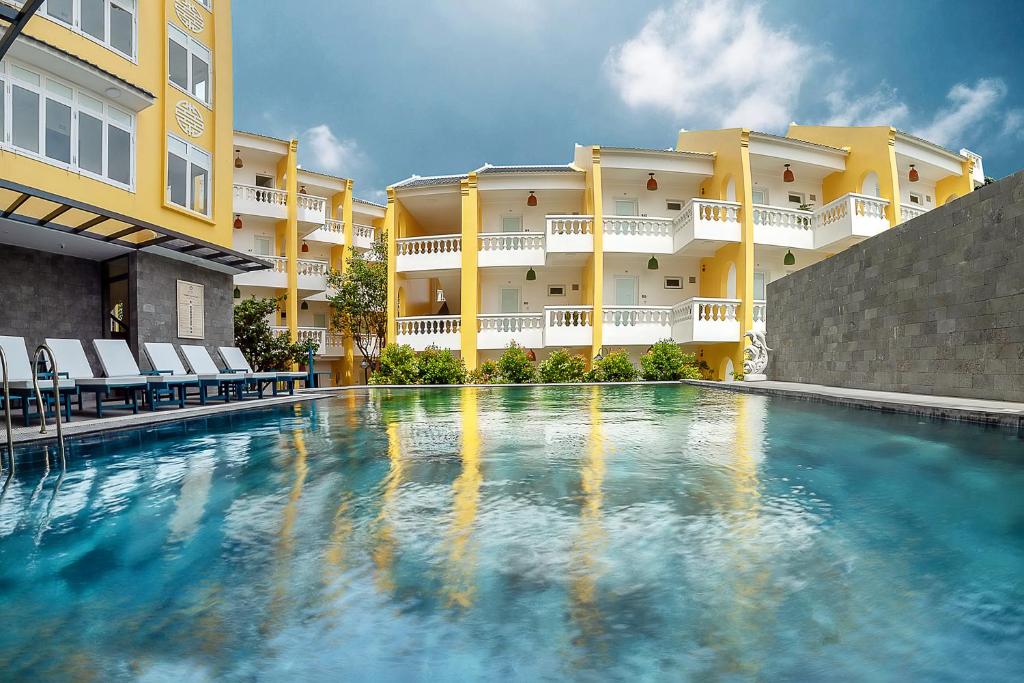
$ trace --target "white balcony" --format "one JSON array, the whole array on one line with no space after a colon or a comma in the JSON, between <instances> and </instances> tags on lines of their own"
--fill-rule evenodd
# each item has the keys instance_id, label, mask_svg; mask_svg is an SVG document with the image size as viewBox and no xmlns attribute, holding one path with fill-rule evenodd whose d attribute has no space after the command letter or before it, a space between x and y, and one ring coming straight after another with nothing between
<instances>
[{"instance_id":1,"label":"white balcony","mask_svg":"<svg viewBox=\"0 0 1024 683\"><path fill-rule=\"evenodd\" d=\"M754 204L752 210L755 243L789 248L814 249L814 231L815 219L812 211L781 207Z\"/></svg>"},{"instance_id":2,"label":"white balcony","mask_svg":"<svg viewBox=\"0 0 1024 683\"><path fill-rule=\"evenodd\" d=\"M405 238L396 240L396 263L398 272L430 271L452 269L460 269L462 264L461 241L461 236L456 234L425 237Z\"/></svg>"},{"instance_id":3,"label":"white balcony","mask_svg":"<svg viewBox=\"0 0 1024 683\"><path fill-rule=\"evenodd\" d=\"M766 335L766 301L762 300L755 300L753 303L752 315L753 313L753 329Z\"/></svg>"},{"instance_id":4,"label":"white balcony","mask_svg":"<svg viewBox=\"0 0 1024 683\"><path fill-rule=\"evenodd\" d=\"M234 189L233 211L238 214L256 216L282 220L287 219L287 192L278 189L235 184Z\"/></svg>"},{"instance_id":5,"label":"white balcony","mask_svg":"<svg viewBox=\"0 0 1024 683\"><path fill-rule=\"evenodd\" d=\"M324 261L314 260L299 259L297 263L298 284L297 285L299 290L323 291L327 289L326 276L330 267L328 262Z\"/></svg>"},{"instance_id":6,"label":"white balcony","mask_svg":"<svg viewBox=\"0 0 1024 683\"><path fill-rule=\"evenodd\" d=\"M318 355L325 357L335 358L344 356L344 335L337 332L329 331L325 331L325 337L324 342L321 346Z\"/></svg>"},{"instance_id":7,"label":"white balcony","mask_svg":"<svg viewBox=\"0 0 1024 683\"><path fill-rule=\"evenodd\" d=\"M722 299L695 297L675 305L672 309L672 338L679 343L697 343L736 342L740 341L740 322L738 317L739 299Z\"/></svg>"},{"instance_id":8,"label":"white balcony","mask_svg":"<svg viewBox=\"0 0 1024 683\"><path fill-rule=\"evenodd\" d=\"M547 215L546 249L548 253L593 253L593 216L567 215Z\"/></svg>"},{"instance_id":9,"label":"white balcony","mask_svg":"<svg viewBox=\"0 0 1024 683\"><path fill-rule=\"evenodd\" d=\"M324 355L323 351L326 347L327 343L327 330L324 328L308 327L299 327L297 330L297 343L304 343L310 340L315 341L318 345L317 355ZM290 329L286 326L273 326L272 330L273 336L287 336Z\"/></svg>"},{"instance_id":10,"label":"white balcony","mask_svg":"<svg viewBox=\"0 0 1024 683\"><path fill-rule=\"evenodd\" d=\"M901 204L900 209L901 219L901 223L911 220L926 213L927 210L916 206L905 204Z\"/></svg>"},{"instance_id":11,"label":"white balcony","mask_svg":"<svg viewBox=\"0 0 1024 683\"><path fill-rule=\"evenodd\" d=\"M461 346L461 316L457 315L447 316L429 316L407 317L397 319L397 343L410 345L414 350L421 351L432 345L442 349L460 350Z\"/></svg>"},{"instance_id":12,"label":"white balcony","mask_svg":"<svg viewBox=\"0 0 1024 683\"><path fill-rule=\"evenodd\" d=\"M692 199L686 203L679 215L674 219L673 252L678 252L694 242L740 242L741 230L739 215L741 205L734 202L712 200Z\"/></svg>"},{"instance_id":13,"label":"white balcony","mask_svg":"<svg viewBox=\"0 0 1024 683\"><path fill-rule=\"evenodd\" d=\"M641 306L620 307L604 307L603 312L602 339L604 346L648 346L658 341L672 337L672 307L664 306L655 307Z\"/></svg>"},{"instance_id":14,"label":"white balcony","mask_svg":"<svg viewBox=\"0 0 1024 683\"><path fill-rule=\"evenodd\" d=\"M859 194L849 193L825 205L815 212L814 241L815 248L834 247L844 247L880 233L890 227L886 212L888 200Z\"/></svg>"},{"instance_id":15,"label":"white balcony","mask_svg":"<svg viewBox=\"0 0 1024 683\"><path fill-rule=\"evenodd\" d=\"M550 347L566 347L589 346L593 344L593 335L594 317L593 308L589 306L559 306L559 307L544 307L544 345Z\"/></svg>"},{"instance_id":16,"label":"white balcony","mask_svg":"<svg viewBox=\"0 0 1024 683\"><path fill-rule=\"evenodd\" d=\"M669 254L674 252L673 237L673 220L668 218L621 216L603 216L603 248L605 252L640 253L650 253Z\"/></svg>"},{"instance_id":17,"label":"white balcony","mask_svg":"<svg viewBox=\"0 0 1024 683\"><path fill-rule=\"evenodd\" d=\"M310 241L335 245L345 245L344 232L344 222L339 220L331 219L327 219L323 226L311 232L304 237L305 240Z\"/></svg>"},{"instance_id":18,"label":"white balcony","mask_svg":"<svg viewBox=\"0 0 1024 683\"><path fill-rule=\"evenodd\" d=\"M359 249L371 249L375 238L375 227L361 224L353 224L353 242L355 247Z\"/></svg>"},{"instance_id":19,"label":"white balcony","mask_svg":"<svg viewBox=\"0 0 1024 683\"><path fill-rule=\"evenodd\" d=\"M477 343L479 349L505 349L513 342L520 346L527 348L541 348L544 344L544 315L539 313L526 313L524 314L478 314L478 336Z\"/></svg>"},{"instance_id":20,"label":"white balcony","mask_svg":"<svg viewBox=\"0 0 1024 683\"><path fill-rule=\"evenodd\" d=\"M540 233L516 232L508 233L484 233L479 235L478 266L483 267L490 267L511 266L520 267L541 266L545 264L545 236Z\"/></svg>"},{"instance_id":21,"label":"white balcony","mask_svg":"<svg viewBox=\"0 0 1024 683\"><path fill-rule=\"evenodd\" d=\"M323 225L326 221L327 214L326 209L327 202L325 198L306 194L299 193L297 196L297 220L302 223L318 225Z\"/></svg>"},{"instance_id":22,"label":"white balcony","mask_svg":"<svg viewBox=\"0 0 1024 683\"><path fill-rule=\"evenodd\" d=\"M287 288L287 258L275 256L259 256L260 259L271 263L271 268L262 270L238 274L233 277L235 285L263 287L282 289Z\"/></svg>"}]
</instances>

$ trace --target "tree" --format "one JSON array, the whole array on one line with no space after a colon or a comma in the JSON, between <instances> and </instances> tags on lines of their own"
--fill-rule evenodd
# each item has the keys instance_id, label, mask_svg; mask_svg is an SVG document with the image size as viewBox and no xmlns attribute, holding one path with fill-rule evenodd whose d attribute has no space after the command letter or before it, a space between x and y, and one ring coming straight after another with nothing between
<instances>
[{"instance_id":1,"label":"tree","mask_svg":"<svg viewBox=\"0 0 1024 683\"><path fill-rule=\"evenodd\" d=\"M353 250L344 273L332 270L328 273L327 282L329 288L335 292L328 297L331 308L331 329L352 339L374 373L379 367L379 358L386 341L387 319L387 249L386 234L382 234L365 255Z\"/></svg>"},{"instance_id":2,"label":"tree","mask_svg":"<svg viewBox=\"0 0 1024 683\"><path fill-rule=\"evenodd\" d=\"M241 350L255 371L286 371L292 363L306 362L309 348L318 351L316 342L312 340L305 343L292 343L287 335L274 335L269 320L285 297L273 298L261 298L251 297L238 303L234 308L234 326L235 346Z\"/></svg>"}]
</instances>

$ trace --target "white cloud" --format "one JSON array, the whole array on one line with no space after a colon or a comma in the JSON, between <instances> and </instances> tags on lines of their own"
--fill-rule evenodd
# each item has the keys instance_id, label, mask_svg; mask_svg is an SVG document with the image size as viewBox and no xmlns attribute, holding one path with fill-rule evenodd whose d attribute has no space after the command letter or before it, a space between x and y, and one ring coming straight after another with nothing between
<instances>
[{"instance_id":1,"label":"white cloud","mask_svg":"<svg viewBox=\"0 0 1024 683\"><path fill-rule=\"evenodd\" d=\"M350 178L365 162L365 156L356 141L351 139L339 139L327 124L321 124L310 128L302 133L300 149L304 156L312 160L311 168L315 170L345 175Z\"/></svg>"},{"instance_id":2,"label":"white cloud","mask_svg":"<svg viewBox=\"0 0 1024 683\"><path fill-rule=\"evenodd\" d=\"M1024 109L1015 109L1008 111L1005 115L1001 131L1001 135L1009 137L1018 137L1024 139Z\"/></svg>"},{"instance_id":3,"label":"white cloud","mask_svg":"<svg viewBox=\"0 0 1024 683\"><path fill-rule=\"evenodd\" d=\"M847 75L841 75L825 97L830 113L825 125L845 126L864 125L902 125L909 113L907 105L899 100L897 90L883 81L872 92L851 96L852 86Z\"/></svg>"},{"instance_id":4,"label":"white cloud","mask_svg":"<svg viewBox=\"0 0 1024 683\"><path fill-rule=\"evenodd\" d=\"M953 86L947 95L949 106L937 112L930 124L915 130L915 134L941 145L958 144L969 135L972 129L999 115L995 108L1006 96L1007 88L1004 82L997 78L984 78L977 81L973 87L965 83L959 83Z\"/></svg>"},{"instance_id":5,"label":"white cloud","mask_svg":"<svg viewBox=\"0 0 1024 683\"><path fill-rule=\"evenodd\" d=\"M682 117L698 117L713 125L781 129L791 120L800 90L815 64L828 57L820 50L800 42L787 30L770 26L763 17L759 5L744 6L735 0L677 0L671 6L652 11L638 35L612 48L605 62L605 71L624 102L635 108L649 106Z\"/></svg>"}]
</instances>

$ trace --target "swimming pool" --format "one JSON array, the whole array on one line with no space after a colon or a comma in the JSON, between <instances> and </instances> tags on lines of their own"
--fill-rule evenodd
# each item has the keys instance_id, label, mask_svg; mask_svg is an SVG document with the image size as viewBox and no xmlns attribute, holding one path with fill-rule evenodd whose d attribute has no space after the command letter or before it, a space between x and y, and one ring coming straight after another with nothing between
<instances>
[{"instance_id":1,"label":"swimming pool","mask_svg":"<svg viewBox=\"0 0 1024 683\"><path fill-rule=\"evenodd\" d=\"M684 386L377 391L82 442L69 447L69 468L58 487L56 474L23 467L0 503L0 668L6 680L539 680L748 680L1020 680L1024 673L1024 441L1014 432Z\"/></svg>"}]
</instances>

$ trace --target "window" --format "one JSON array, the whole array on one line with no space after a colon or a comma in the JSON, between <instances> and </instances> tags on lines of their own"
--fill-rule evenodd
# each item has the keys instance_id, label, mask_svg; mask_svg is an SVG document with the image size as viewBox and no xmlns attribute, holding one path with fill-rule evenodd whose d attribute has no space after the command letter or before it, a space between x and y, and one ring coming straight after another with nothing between
<instances>
[{"instance_id":1,"label":"window","mask_svg":"<svg viewBox=\"0 0 1024 683\"><path fill-rule=\"evenodd\" d=\"M257 256L271 256L272 241L271 237L263 235L257 235L254 239L254 251Z\"/></svg>"},{"instance_id":2,"label":"window","mask_svg":"<svg viewBox=\"0 0 1024 683\"><path fill-rule=\"evenodd\" d=\"M326 313L313 313L313 327L323 329L327 328Z\"/></svg>"},{"instance_id":3,"label":"window","mask_svg":"<svg viewBox=\"0 0 1024 683\"><path fill-rule=\"evenodd\" d=\"M135 58L136 23L135 10L135 0L45 0L41 14L66 25L76 32L103 44L131 59Z\"/></svg>"},{"instance_id":4,"label":"window","mask_svg":"<svg viewBox=\"0 0 1024 683\"><path fill-rule=\"evenodd\" d=\"M213 11L213 0L197 0L198 4L199 4L211 12Z\"/></svg>"},{"instance_id":5,"label":"window","mask_svg":"<svg viewBox=\"0 0 1024 683\"><path fill-rule=\"evenodd\" d=\"M683 289L683 281L681 277L675 276L666 276L664 279L664 289Z\"/></svg>"},{"instance_id":6,"label":"window","mask_svg":"<svg viewBox=\"0 0 1024 683\"><path fill-rule=\"evenodd\" d=\"M634 199L615 199L615 215L620 216L638 216L638 202Z\"/></svg>"},{"instance_id":7,"label":"window","mask_svg":"<svg viewBox=\"0 0 1024 683\"><path fill-rule=\"evenodd\" d=\"M504 314L518 314L520 311L520 290L517 288L502 288L500 302L501 308L500 312Z\"/></svg>"},{"instance_id":8,"label":"window","mask_svg":"<svg viewBox=\"0 0 1024 683\"><path fill-rule=\"evenodd\" d=\"M168 139L167 180L167 201L192 211L208 216L210 212L209 193L211 185L211 156L204 151L172 135Z\"/></svg>"},{"instance_id":9,"label":"window","mask_svg":"<svg viewBox=\"0 0 1024 683\"><path fill-rule=\"evenodd\" d=\"M547 290L549 297L562 297L566 296L566 289L564 285L548 285Z\"/></svg>"},{"instance_id":10,"label":"window","mask_svg":"<svg viewBox=\"0 0 1024 683\"><path fill-rule=\"evenodd\" d=\"M910 203L917 205L923 205L922 196L919 194L911 192L910 195Z\"/></svg>"},{"instance_id":11,"label":"window","mask_svg":"<svg viewBox=\"0 0 1024 683\"><path fill-rule=\"evenodd\" d=\"M790 204L794 204L799 206L804 204L804 196L802 193L792 192L788 192L787 200Z\"/></svg>"},{"instance_id":12,"label":"window","mask_svg":"<svg viewBox=\"0 0 1024 683\"><path fill-rule=\"evenodd\" d=\"M207 105L211 104L211 72L212 56L210 50L184 32L172 25L168 25L168 50L169 80L180 88Z\"/></svg>"},{"instance_id":13,"label":"window","mask_svg":"<svg viewBox=\"0 0 1024 683\"><path fill-rule=\"evenodd\" d=\"M752 203L762 205L767 205L769 200L768 194L767 190L758 188L752 188Z\"/></svg>"},{"instance_id":14,"label":"window","mask_svg":"<svg viewBox=\"0 0 1024 683\"><path fill-rule=\"evenodd\" d=\"M275 188L275 179L271 176L259 174L256 174L256 187L271 188Z\"/></svg>"},{"instance_id":15,"label":"window","mask_svg":"<svg viewBox=\"0 0 1024 683\"><path fill-rule=\"evenodd\" d=\"M5 78L1 79L0 95L0 143L63 168L132 189L134 161L134 117L97 97L44 74L10 63ZM10 110L9 124L5 125L4 116Z\"/></svg>"},{"instance_id":16,"label":"window","mask_svg":"<svg viewBox=\"0 0 1024 683\"><path fill-rule=\"evenodd\" d=\"M682 209L684 202L681 200L673 200L671 199L666 201L666 206L667 210L672 211L679 211Z\"/></svg>"},{"instance_id":17,"label":"window","mask_svg":"<svg viewBox=\"0 0 1024 683\"><path fill-rule=\"evenodd\" d=\"M522 216L503 216L502 221L501 230L503 233L518 232L522 232Z\"/></svg>"},{"instance_id":18,"label":"window","mask_svg":"<svg viewBox=\"0 0 1024 683\"><path fill-rule=\"evenodd\" d=\"M754 300L766 300L766 286L767 278L766 273L755 271L753 274L753 289L754 291L753 296Z\"/></svg>"}]
</instances>

